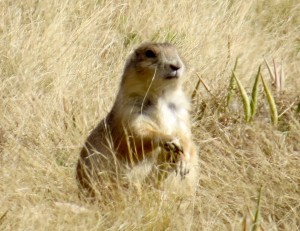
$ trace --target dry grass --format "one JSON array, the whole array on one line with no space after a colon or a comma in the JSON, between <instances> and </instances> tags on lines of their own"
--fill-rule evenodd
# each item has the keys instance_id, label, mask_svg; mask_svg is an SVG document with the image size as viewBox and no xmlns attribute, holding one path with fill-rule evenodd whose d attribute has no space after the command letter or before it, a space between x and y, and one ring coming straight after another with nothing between
<instances>
[{"instance_id":1,"label":"dry grass","mask_svg":"<svg viewBox=\"0 0 300 231\"><path fill-rule=\"evenodd\" d=\"M138 201L135 194L124 192L123 197L114 199L111 203L89 203L78 198L78 191L75 179L75 167L80 147L91 129L110 109L117 89L125 59L131 50L143 41L168 41L176 44L187 64L187 92L192 92L200 76L210 88L209 94L201 84L195 97L193 111L195 139L201 150L201 166L199 187L193 211L192 230L251 230L251 216L255 214L258 193L262 185L260 208L260 230L300 230L300 117L295 108L299 105L300 83L300 3L296 0L244 1L198 1L194 0L176 1L97 1L93 0L77 1L42 1L26 0L22 1L2 0L0 4L0 111L0 205L0 230L106 230L183 230L177 223L181 218L178 201L164 199L163 193L155 189L145 189L142 197ZM284 89L279 92L273 91L279 115L278 127L272 125L267 101L260 84L257 112L250 123L244 123L242 102L238 95L234 95L230 110L225 108L231 72L238 55L239 61L236 73L247 91L251 90L258 67L262 64L262 74L269 87L271 82L264 58L270 63L282 61L285 79Z\"/></svg>"}]
</instances>

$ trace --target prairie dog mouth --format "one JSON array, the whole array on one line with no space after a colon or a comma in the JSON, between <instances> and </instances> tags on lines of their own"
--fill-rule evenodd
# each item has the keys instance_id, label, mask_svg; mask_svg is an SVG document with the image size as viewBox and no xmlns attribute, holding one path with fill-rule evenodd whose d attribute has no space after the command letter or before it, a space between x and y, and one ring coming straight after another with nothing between
<instances>
[{"instance_id":1,"label":"prairie dog mouth","mask_svg":"<svg viewBox=\"0 0 300 231\"><path fill-rule=\"evenodd\" d=\"M177 70L175 71L173 71L166 76L166 79L174 79L175 77L175 79L179 78L179 74Z\"/></svg>"},{"instance_id":2,"label":"prairie dog mouth","mask_svg":"<svg viewBox=\"0 0 300 231\"><path fill-rule=\"evenodd\" d=\"M172 75L167 76L165 79L176 79L180 76L176 75L172 76L174 75Z\"/></svg>"}]
</instances>

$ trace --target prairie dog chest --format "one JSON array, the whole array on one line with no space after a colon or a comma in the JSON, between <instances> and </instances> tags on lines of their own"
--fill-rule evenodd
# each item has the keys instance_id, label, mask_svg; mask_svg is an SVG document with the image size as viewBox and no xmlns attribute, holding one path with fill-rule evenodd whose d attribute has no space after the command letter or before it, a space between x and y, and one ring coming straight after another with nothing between
<instances>
[{"instance_id":1,"label":"prairie dog chest","mask_svg":"<svg viewBox=\"0 0 300 231\"><path fill-rule=\"evenodd\" d=\"M189 116L187 108L184 107L184 105L181 105L173 101L170 101L162 99L163 100L159 100L157 107L158 113L158 124L160 128L161 129L167 134L173 134L178 132L182 132L185 133L189 131Z\"/></svg>"}]
</instances>

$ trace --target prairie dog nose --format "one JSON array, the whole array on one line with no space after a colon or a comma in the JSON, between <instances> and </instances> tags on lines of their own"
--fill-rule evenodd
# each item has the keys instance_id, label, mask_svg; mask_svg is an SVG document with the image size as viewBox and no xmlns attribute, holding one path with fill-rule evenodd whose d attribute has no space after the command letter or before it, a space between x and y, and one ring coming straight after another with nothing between
<instances>
[{"instance_id":1,"label":"prairie dog nose","mask_svg":"<svg viewBox=\"0 0 300 231\"><path fill-rule=\"evenodd\" d=\"M173 64L171 64L169 65L172 70L175 71L179 70L181 67L179 64L175 65Z\"/></svg>"}]
</instances>

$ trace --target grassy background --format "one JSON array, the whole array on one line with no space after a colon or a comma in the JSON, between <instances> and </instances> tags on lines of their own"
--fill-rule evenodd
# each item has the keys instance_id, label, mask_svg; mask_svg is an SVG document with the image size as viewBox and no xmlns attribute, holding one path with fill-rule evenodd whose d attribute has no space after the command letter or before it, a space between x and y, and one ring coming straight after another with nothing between
<instances>
[{"instance_id":1,"label":"grassy background","mask_svg":"<svg viewBox=\"0 0 300 231\"><path fill-rule=\"evenodd\" d=\"M26 0L22 1L2 0L0 4L0 193L0 230L156 230L173 229L180 217L177 201L165 201L161 192L154 189L147 189L139 201L134 195L124 191L124 198L116 198L110 203L92 204L78 198L78 191L75 179L75 166L80 148L90 131L109 110L116 94L125 59L134 48L144 41L166 41L176 44L187 66L186 79L186 91L191 94L200 75L210 89L211 94L201 85L193 102L193 131L201 152L200 182L193 213L192 230L243 230L243 226L251 229L251 216L255 213L259 187L263 186L261 197L261 230L300 230L300 117L296 107L300 101L300 5L298 0L240 1L235 0L213 1L186 0L182 1L93 0L65 1L52 0L46 1ZM264 56L270 64L275 60L278 68L283 67L285 83L284 90L280 92L273 92L280 116L278 128L271 124L268 105L260 83L258 111L252 122L247 124L243 119L242 101L237 94L229 108L225 108L231 71L238 56L239 62L236 72L248 92L251 88L258 66L262 64L262 73L270 87L271 83L267 68L263 61Z\"/></svg>"}]
</instances>

